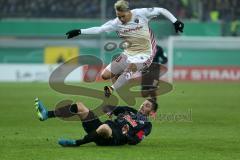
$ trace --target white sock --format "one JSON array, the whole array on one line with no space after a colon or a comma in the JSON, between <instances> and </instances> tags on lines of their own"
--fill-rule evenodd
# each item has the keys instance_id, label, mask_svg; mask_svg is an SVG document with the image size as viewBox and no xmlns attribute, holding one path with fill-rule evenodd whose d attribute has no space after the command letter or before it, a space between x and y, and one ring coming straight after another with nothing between
<instances>
[{"instance_id":1,"label":"white sock","mask_svg":"<svg viewBox=\"0 0 240 160\"><path fill-rule=\"evenodd\" d=\"M128 71L126 72L122 72L124 73L120 75L116 81L111 87L114 89L112 90L117 90L118 89L128 82L131 78L133 74L133 72Z\"/></svg>"}]
</instances>

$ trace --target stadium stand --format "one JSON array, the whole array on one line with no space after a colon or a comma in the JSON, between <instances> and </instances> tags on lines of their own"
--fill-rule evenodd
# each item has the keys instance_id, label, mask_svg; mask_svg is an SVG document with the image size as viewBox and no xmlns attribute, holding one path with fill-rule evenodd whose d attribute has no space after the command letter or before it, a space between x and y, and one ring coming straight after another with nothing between
<instances>
[{"instance_id":1,"label":"stadium stand","mask_svg":"<svg viewBox=\"0 0 240 160\"><path fill-rule=\"evenodd\" d=\"M100 0L93 0L89 1L79 0L33 0L0 0L0 17L3 18L100 18L101 2ZM240 4L240 0L188 0L152 0L148 1L140 0L130 0L132 9L133 8L158 6L166 8L179 17L183 19L199 19L203 21L217 21L219 20L230 21L237 17L240 18L240 10L239 8ZM107 0L107 18L113 18L115 14L112 6L116 0Z\"/></svg>"},{"instance_id":2,"label":"stadium stand","mask_svg":"<svg viewBox=\"0 0 240 160\"><path fill-rule=\"evenodd\" d=\"M85 1L75 0L67 0L69 1L62 0L33 0L35 1L27 0L0 0L0 14L2 18L8 17L9 18L63 18L80 18L78 17L91 18L98 17L100 10L100 1L98 0Z\"/></svg>"}]
</instances>

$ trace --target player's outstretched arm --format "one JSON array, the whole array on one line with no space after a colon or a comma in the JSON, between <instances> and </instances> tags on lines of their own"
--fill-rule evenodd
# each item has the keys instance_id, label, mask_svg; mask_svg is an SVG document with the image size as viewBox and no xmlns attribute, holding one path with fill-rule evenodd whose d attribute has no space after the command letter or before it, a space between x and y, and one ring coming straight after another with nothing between
<instances>
[{"instance_id":1,"label":"player's outstretched arm","mask_svg":"<svg viewBox=\"0 0 240 160\"><path fill-rule=\"evenodd\" d=\"M71 30L66 33L68 39L75 37L81 34L81 29L73 29L75 30Z\"/></svg>"},{"instance_id":2,"label":"player's outstretched arm","mask_svg":"<svg viewBox=\"0 0 240 160\"><path fill-rule=\"evenodd\" d=\"M166 9L162 8L157 8L155 9L159 11L156 11L163 15L173 23L176 33L181 32L183 32L184 27L184 23L179 20L177 20L177 18L170 12Z\"/></svg>"},{"instance_id":3,"label":"player's outstretched arm","mask_svg":"<svg viewBox=\"0 0 240 160\"><path fill-rule=\"evenodd\" d=\"M170 12L167 9L156 7L152 8L144 8L139 11L141 12L149 19L151 19L160 15L162 15L168 19L172 22L175 28L176 33L181 32L183 32L184 27L184 23L179 20Z\"/></svg>"},{"instance_id":4,"label":"player's outstretched arm","mask_svg":"<svg viewBox=\"0 0 240 160\"><path fill-rule=\"evenodd\" d=\"M112 116L113 115L117 116L122 113L129 112L131 112L136 113L137 111L136 109L126 106L117 106L107 105L103 107L103 112L107 114L108 116Z\"/></svg>"},{"instance_id":5,"label":"player's outstretched arm","mask_svg":"<svg viewBox=\"0 0 240 160\"><path fill-rule=\"evenodd\" d=\"M178 20L174 23L173 22L175 29L176 33L181 32L183 32L184 27L184 23Z\"/></svg>"},{"instance_id":6,"label":"player's outstretched arm","mask_svg":"<svg viewBox=\"0 0 240 160\"><path fill-rule=\"evenodd\" d=\"M122 113L129 112L137 113L137 110L133 108L126 106L119 106L115 108L112 113L116 116L117 116Z\"/></svg>"},{"instance_id":7,"label":"player's outstretched arm","mask_svg":"<svg viewBox=\"0 0 240 160\"><path fill-rule=\"evenodd\" d=\"M128 141L128 144L131 145L135 145L141 142L144 138L144 137L149 135L151 131L152 127L152 124L150 123L146 123L144 128L143 128L136 133L135 134L131 134L133 133L133 130L130 130L130 127L128 130L125 134Z\"/></svg>"},{"instance_id":8,"label":"player's outstretched arm","mask_svg":"<svg viewBox=\"0 0 240 160\"><path fill-rule=\"evenodd\" d=\"M83 29L77 29L71 30L66 33L68 39L78 36L82 34L99 34L105 31L106 30L105 27L91 27L93 28Z\"/></svg>"},{"instance_id":9,"label":"player's outstretched arm","mask_svg":"<svg viewBox=\"0 0 240 160\"><path fill-rule=\"evenodd\" d=\"M77 29L71 30L66 33L68 39L75 37L82 34L99 34L105 32L109 32L116 31L117 29L117 23L116 18L115 20L111 20L107 22L101 26L97 27L93 27L85 29Z\"/></svg>"},{"instance_id":10,"label":"player's outstretched arm","mask_svg":"<svg viewBox=\"0 0 240 160\"><path fill-rule=\"evenodd\" d=\"M131 136L127 134L126 135L128 142L129 145L135 145L139 143L143 140L144 134L144 132L143 131L139 131L137 134L132 136L131 134Z\"/></svg>"}]
</instances>

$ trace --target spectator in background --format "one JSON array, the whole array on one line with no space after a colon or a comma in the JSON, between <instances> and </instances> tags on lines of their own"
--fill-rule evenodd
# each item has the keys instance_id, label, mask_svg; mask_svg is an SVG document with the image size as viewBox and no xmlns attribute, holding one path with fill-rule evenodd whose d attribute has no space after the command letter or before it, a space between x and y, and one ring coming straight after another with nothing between
<instances>
[{"instance_id":1,"label":"spectator in background","mask_svg":"<svg viewBox=\"0 0 240 160\"><path fill-rule=\"evenodd\" d=\"M0 0L0 5L1 3L0 10L1 8L0 13L3 17L10 18L12 17L17 18L19 17L24 18L28 17L35 18L56 18L54 17L61 18L80 18L78 17L87 18L94 18L92 17L100 18L99 12L100 10L100 1L98 0L87 1L79 0L67 0L69 1L63 0L36 0L32 1L26 0Z\"/></svg>"},{"instance_id":2,"label":"spectator in background","mask_svg":"<svg viewBox=\"0 0 240 160\"><path fill-rule=\"evenodd\" d=\"M1 18L100 18L100 13L101 0L93 0L89 1L83 0L34 0L0 0L0 12ZM240 0L151 0L146 2L146 0L128 0L133 2L131 8L151 7L156 6L166 8L175 15L184 19L190 19L193 17L197 17L204 21L216 21L220 20L224 21L229 22L235 17L240 17ZM106 0L107 4L106 11L107 9L107 18L111 18L115 17L115 14L111 7L117 0Z\"/></svg>"},{"instance_id":3,"label":"spectator in background","mask_svg":"<svg viewBox=\"0 0 240 160\"><path fill-rule=\"evenodd\" d=\"M238 36L238 31L240 28L240 22L235 16L233 20L233 22L232 20L230 27L231 25L230 31L231 29L231 35L234 36Z\"/></svg>"}]
</instances>

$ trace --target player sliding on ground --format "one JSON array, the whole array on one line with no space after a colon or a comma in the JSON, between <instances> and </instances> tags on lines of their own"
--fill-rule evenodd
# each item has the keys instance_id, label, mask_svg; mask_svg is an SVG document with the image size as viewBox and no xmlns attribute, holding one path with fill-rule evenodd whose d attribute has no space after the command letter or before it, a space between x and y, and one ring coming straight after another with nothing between
<instances>
[{"instance_id":1,"label":"player sliding on ground","mask_svg":"<svg viewBox=\"0 0 240 160\"><path fill-rule=\"evenodd\" d=\"M78 29L72 30L66 33L67 38L72 38L81 34L98 34L104 32L117 32L118 36L125 41L125 48L122 54L115 60L104 69L102 73L102 78L105 80L112 79L113 85L104 87L105 95L107 98L111 95L113 91L118 89L126 83L132 78L133 73L143 70L148 67L149 67L152 62L154 56L156 52L156 42L148 24L151 19L160 15L163 15L171 21L174 25L176 32L183 32L184 24L176 19L169 11L163 8L146 8L136 9L130 10L128 1L120 0L115 3L114 7L116 12L117 18L111 20L99 27L94 27L86 29Z\"/></svg>"},{"instance_id":2,"label":"player sliding on ground","mask_svg":"<svg viewBox=\"0 0 240 160\"><path fill-rule=\"evenodd\" d=\"M37 110L37 114L40 120L44 121L50 118L60 117L61 118L67 118L77 115L82 122L82 125L87 134L81 139L75 140L70 140L62 139L58 142L61 146L66 147L70 147L79 146L88 143L93 142L97 145L104 146L115 146L122 145L126 144L135 145L142 141L144 137L149 135L151 131L152 125L148 118L151 114L155 114L158 107L155 101L151 99L148 99L143 102L138 111L134 109L127 106L105 106L104 111L110 116L114 115L117 116L114 120L109 120L102 122L94 114L91 110L86 107L83 103L79 102L69 105L61 107L53 111L48 111L47 109L40 100L36 99L35 102L35 106Z\"/></svg>"}]
</instances>

